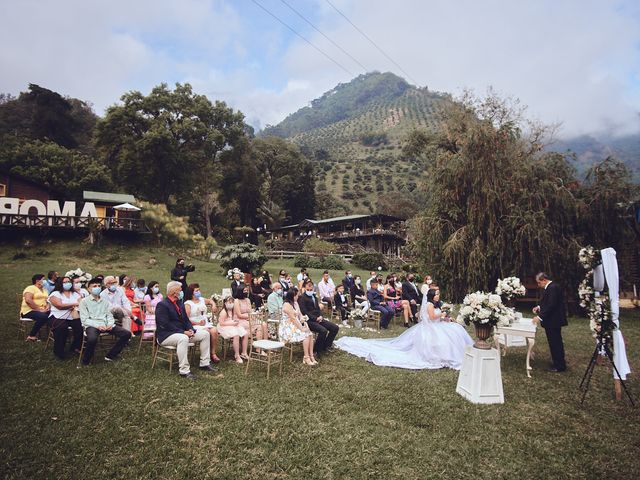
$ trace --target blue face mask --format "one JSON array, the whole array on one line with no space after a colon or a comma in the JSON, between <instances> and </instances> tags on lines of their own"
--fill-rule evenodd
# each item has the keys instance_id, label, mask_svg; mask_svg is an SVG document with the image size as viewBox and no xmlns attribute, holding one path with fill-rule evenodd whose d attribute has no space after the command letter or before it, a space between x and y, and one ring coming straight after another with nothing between
<instances>
[{"instance_id":1,"label":"blue face mask","mask_svg":"<svg viewBox=\"0 0 640 480\"><path fill-rule=\"evenodd\" d=\"M154 294L158 294L160 290L158 287L154 287L152 290Z\"/></svg>"},{"instance_id":2,"label":"blue face mask","mask_svg":"<svg viewBox=\"0 0 640 480\"><path fill-rule=\"evenodd\" d=\"M194 292L194 296L195 298L200 299L202 297L202 293L198 291L199 292Z\"/></svg>"},{"instance_id":3,"label":"blue face mask","mask_svg":"<svg viewBox=\"0 0 640 480\"><path fill-rule=\"evenodd\" d=\"M305 291L305 294L310 297L313 297L314 293L313 291Z\"/></svg>"},{"instance_id":4,"label":"blue face mask","mask_svg":"<svg viewBox=\"0 0 640 480\"><path fill-rule=\"evenodd\" d=\"M93 287L91 290L92 295L99 296L101 292L101 288L99 287Z\"/></svg>"},{"instance_id":5,"label":"blue face mask","mask_svg":"<svg viewBox=\"0 0 640 480\"><path fill-rule=\"evenodd\" d=\"M277 290L276 294L279 296L283 296L283 292L280 288L280 290Z\"/></svg>"},{"instance_id":6,"label":"blue face mask","mask_svg":"<svg viewBox=\"0 0 640 480\"><path fill-rule=\"evenodd\" d=\"M181 300L184 298L184 292L182 291L180 291L178 295L178 299Z\"/></svg>"},{"instance_id":7,"label":"blue face mask","mask_svg":"<svg viewBox=\"0 0 640 480\"><path fill-rule=\"evenodd\" d=\"M64 290L67 291L71 290L73 286L73 283L71 282L64 282L63 285L62 284Z\"/></svg>"},{"instance_id":8,"label":"blue face mask","mask_svg":"<svg viewBox=\"0 0 640 480\"><path fill-rule=\"evenodd\" d=\"M109 291L114 292L116 291L118 287L114 283L114 285L109 286Z\"/></svg>"}]
</instances>

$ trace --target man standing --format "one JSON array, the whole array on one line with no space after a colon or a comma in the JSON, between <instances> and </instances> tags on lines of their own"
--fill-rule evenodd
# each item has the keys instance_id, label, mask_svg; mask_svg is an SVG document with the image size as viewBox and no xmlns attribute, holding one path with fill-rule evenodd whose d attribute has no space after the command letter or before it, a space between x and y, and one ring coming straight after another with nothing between
<instances>
[{"instance_id":1,"label":"man standing","mask_svg":"<svg viewBox=\"0 0 640 480\"><path fill-rule=\"evenodd\" d=\"M378 281L376 277L371 280L371 287L367 293L367 298L371 309L381 312L381 319L380 324L381 328L387 329L395 313L394 308L386 305L383 295L378 289Z\"/></svg>"},{"instance_id":2,"label":"man standing","mask_svg":"<svg viewBox=\"0 0 640 480\"><path fill-rule=\"evenodd\" d=\"M412 321L415 323L417 320L417 307L420 302L421 295L415 283L415 275L412 273L410 273L402 284L402 299L409 301L410 306L412 315Z\"/></svg>"},{"instance_id":3,"label":"man standing","mask_svg":"<svg viewBox=\"0 0 640 480\"><path fill-rule=\"evenodd\" d=\"M308 317L307 323L311 331L317 333L317 340L314 347L316 358L322 353L330 350L334 340L339 330L338 326L330 321L322 317L320 309L320 305L314 293L314 283L308 279L304 286L304 294L299 297L298 302L302 314Z\"/></svg>"},{"instance_id":4,"label":"man standing","mask_svg":"<svg viewBox=\"0 0 640 480\"><path fill-rule=\"evenodd\" d=\"M238 268L234 268L232 272L233 279L230 286L231 287L232 297L236 299L236 290L237 290L239 286L243 284L242 273Z\"/></svg>"},{"instance_id":5,"label":"man standing","mask_svg":"<svg viewBox=\"0 0 640 480\"><path fill-rule=\"evenodd\" d=\"M82 325L85 329L86 341L81 362L84 367L89 364L93 356L97 342L101 333L107 333L114 336L118 339L116 343L105 356L105 361L113 361L128 342L131 337L131 332L121 327L115 325L115 321L111 312L111 307L107 300L101 298L101 290L100 281L93 279L88 284L90 295L82 300L79 305L79 313Z\"/></svg>"},{"instance_id":6,"label":"man standing","mask_svg":"<svg viewBox=\"0 0 640 480\"><path fill-rule=\"evenodd\" d=\"M342 281L342 285L344 286L344 292L349 293L353 287L354 285L354 281L353 276L351 271L347 270L345 273L345 276Z\"/></svg>"},{"instance_id":7,"label":"man standing","mask_svg":"<svg viewBox=\"0 0 640 480\"><path fill-rule=\"evenodd\" d=\"M553 364L548 371L557 373L566 371L566 367L564 349L561 331L561 327L566 326L567 324L565 304L561 287L556 282L552 282L544 272L541 272L536 275L536 282L539 288L544 288L544 292L539 306L534 307L533 312L537 316L533 318L534 323L540 324L545 330L548 342Z\"/></svg>"},{"instance_id":8,"label":"man standing","mask_svg":"<svg viewBox=\"0 0 640 480\"><path fill-rule=\"evenodd\" d=\"M318 284L318 291L321 301L328 304L329 308L333 308L333 300L335 293L335 285L332 279L331 279L327 270L324 270L322 280Z\"/></svg>"},{"instance_id":9,"label":"man standing","mask_svg":"<svg viewBox=\"0 0 640 480\"><path fill-rule=\"evenodd\" d=\"M180 375L184 378L192 380L196 378L190 371L188 356L189 343L198 343L200 352L200 370L213 372L217 370L210 365L210 333L205 329L195 330L188 318L182 301L183 295L181 283L177 281L170 281L167 285L167 297L157 304L155 312L157 342L163 346L176 346Z\"/></svg>"},{"instance_id":10,"label":"man standing","mask_svg":"<svg viewBox=\"0 0 640 480\"><path fill-rule=\"evenodd\" d=\"M271 285L272 292L269 295L267 299L267 305L269 313L269 317L274 320L281 320L281 315L283 304L283 294L282 287L279 282L276 282Z\"/></svg>"}]
</instances>

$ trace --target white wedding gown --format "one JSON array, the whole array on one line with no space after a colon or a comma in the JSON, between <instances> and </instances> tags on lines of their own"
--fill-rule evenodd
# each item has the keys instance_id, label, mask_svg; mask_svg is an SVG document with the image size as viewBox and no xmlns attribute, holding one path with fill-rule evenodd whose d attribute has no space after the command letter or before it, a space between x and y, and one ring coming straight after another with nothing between
<instances>
[{"instance_id":1,"label":"white wedding gown","mask_svg":"<svg viewBox=\"0 0 640 480\"><path fill-rule=\"evenodd\" d=\"M427 312L427 303L425 294L420 313L421 321L404 332L398 337L385 339L364 339L356 337L343 337L335 342L336 347L354 355L364 358L376 365L409 369L433 369L448 368L459 370L462 364L464 353L467 345L472 345L473 341L462 325L452 322L443 322L439 321L440 309L435 309L437 320L429 320Z\"/></svg>"}]
</instances>

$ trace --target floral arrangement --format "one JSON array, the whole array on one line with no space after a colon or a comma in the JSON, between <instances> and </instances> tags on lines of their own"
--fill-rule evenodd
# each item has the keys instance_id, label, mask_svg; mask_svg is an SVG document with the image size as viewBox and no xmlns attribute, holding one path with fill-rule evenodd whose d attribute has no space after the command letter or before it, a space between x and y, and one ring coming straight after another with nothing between
<instances>
[{"instance_id":1,"label":"floral arrangement","mask_svg":"<svg viewBox=\"0 0 640 480\"><path fill-rule=\"evenodd\" d=\"M594 336L601 335L612 348L612 331L617 327L612 320L610 303L607 298L599 297L593 286L593 269L602 263L600 252L591 246L587 246L580 249L578 256L578 261L586 271L583 279L578 286L578 296L580 300L580 306L587 310L590 323L590 328Z\"/></svg>"},{"instance_id":2,"label":"floral arrangement","mask_svg":"<svg viewBox=\"0 0 640 480\"><path fill-rule=\"evenodd\" d=\"M366 314L362 309L358 308L354 308L349 314L349 318L352 320L358 320L362 321L366 319L367 315Z\"/></svg>"},{"instance_id":3,"label":"floral arrangement","mask_svg":"<svg viewBox=\"0 0 640 480\"><path fill-rule=\"evenodd\" d=\"M593 300L595 295L595 291L591 284L592 271L590 270L585 277L580 283L578 287L578 294L580 301L580 307L587 309Z\"/></svg>"},{"instance_id":4,"label":"floral arrangement","mask_svg":"<svg viewBox=\"0 0 640 480\"><path fill-rule=\"evenodd\" d=\"M222 295L215 293L211 295L210 299L215 302L217 303L221 303L223 300L223 299Z\"/></svg>"},{"instance_id":5,"label":"floral arrangement","mask_svg":"<svg viewBox=\"0 0 640 480\"><path fill-rule=\"evenodd\" d=\"M578 256L578 262L582 265L585 270L591 270L601 263L602 263L601 258L600 252L593 247L589 245L580 249Z\"/></svg>"},{"instance_id":6,"label":"floral arrangement","mask_svg":"<svg viewBox=\"0 0 640 480\"><path fill-rule=\"evenodd\" d=\"M460 323L464 322L467 326L471 323L488 324L500 326L508 326L515 318L515 311L503 304L500 295L478 291L465 296L457 321Z\"/></svg>"},{"instance_id":7,"label":"floral arrangement","mask_svg":"<svg viewBox=\"0 0 640 480\"><path fill-rule=\"evenodd\" d=\"M501 296L505 301L509 301L515 297L524 296L526 293L526 289L518 277L513 276L511 277L507 277L503 279L499 279L495 291L496 294Z\"/></svg>"},{"instance_id":8,"label":"floral arrangement","mask_svg":"<svg viewBox=\"0 0 640 480\"><path fill-rule=\"evenodd\" d=\"M93 278L92 274L85 272L80 268L76 268L75 270L71 270L65 273L64 276L73 279L79 279L82 283L84 285Z\"/></svg>"},{"instance_id":9,"label":"floral arrangement","mask_svg":"<svg viewBox=\"0 0 640 480\"><path fill-rule=\"evenodd\" d=\"M450 316L451 313L453 309L453 305L448 303L443 303L440 307L441 312L444 313L445 313L446 316Z\"/></svg>"}]
</instances>

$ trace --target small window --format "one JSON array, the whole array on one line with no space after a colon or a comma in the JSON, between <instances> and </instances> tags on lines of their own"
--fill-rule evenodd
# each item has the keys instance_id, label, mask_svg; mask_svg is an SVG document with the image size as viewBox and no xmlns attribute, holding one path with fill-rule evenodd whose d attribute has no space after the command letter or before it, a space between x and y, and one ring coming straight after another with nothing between
<instances>
[{"instance_id":1,"label":"small window","mask_svg":"<svg viewBox=\"0 0 640 480\"><path fill-rule=\"evenodd\" d=\"M0 197L5 197L7 196L7 192L6 185L4 184L0 184Z\"/></svg>"}]
</instances>

